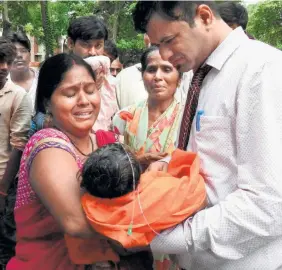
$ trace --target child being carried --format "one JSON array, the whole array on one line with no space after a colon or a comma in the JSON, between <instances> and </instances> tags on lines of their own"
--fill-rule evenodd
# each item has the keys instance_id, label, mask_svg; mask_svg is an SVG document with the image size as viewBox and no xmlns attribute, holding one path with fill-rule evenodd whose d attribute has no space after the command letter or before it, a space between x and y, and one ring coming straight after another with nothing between
<instances>
[{"instance_id":1,"label":"child being carried","mask_svg":"<svg viewBox=\"0 0 282 270\"><path fill-rule=\"evenodd\" d=\"M81 200L83 209L89 222L95 231L119 243L126 249L148 246L154 237L162 231L178 224L206 206L206 194L204 181L199 172L199 157L194 153L177 150L173 152L171 161L168 167L168 172L146 172L141 175L141 167L133 153L125 146L119 143L104 145L92 153L86 161L83 168L81 185L86 191ZM74 262L91 263L83 258L92 258L92 264L103 257L95 258L96 250L89 246L87 250L91 255L82 248L83 241L88 242L90 240L84 240L79 244L72 239L66 237L70 255ZM113 257L113 261L118 260L118 256Z\"/></svg>"}]
</instances>

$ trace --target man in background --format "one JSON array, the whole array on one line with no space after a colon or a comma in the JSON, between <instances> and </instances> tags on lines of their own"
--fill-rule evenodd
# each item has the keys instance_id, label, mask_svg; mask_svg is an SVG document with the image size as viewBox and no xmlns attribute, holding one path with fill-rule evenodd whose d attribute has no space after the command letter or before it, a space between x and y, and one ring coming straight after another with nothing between
<instances>
[{"instance_id":1,"label":"man in background","mask_svg":"<svg viewBox=\"0 0 282 270\"><path fill-rule=\"evenodd\" d=\"M233 1L221 1L223 2L218 2L218 10L221 17L233 30L237 28L238 27L242 27L246 34L250 39L255 39L251 35L246 32L246 30L248 22L248 12L246 8L241 3Z\"/></svg>"},{"instance_id":2,"label":"man in background","mask_svg":"<svg viewBox=\"0 0 282 270\"><path fill-rule=\"evenodd\" d=\"M119 58L117 58L111 63L110 70L112 76L115 77L120 73L123 68L123 64L121 63Z\"/></svg>"},{"instance_id":3,"label":"man in background","mask_svg":"<svg viewBox=\"0 0 282 270\"><path fill-rule=\"evenodd\" d=\"M16 196L16 190L17 184L15 178L18 171L22 152L28 139L28 134L32 112L33 110L31 102L25 90L7 79L10 70L17 53L15 45L10 40L0 37L0 269L5 269L5 265L14 254L15 240L16 242L15 231L15 225L13 212Z\"/></svg>"},{"instance_id":4,"label":"man in background","mask_svg":"<svg viewBox=\"0 0 282 270\"><path fill-rule=\"evenodd\" d=\"M113 41L109 40L105 40L104 47L104 55L110 58L110 62L112 63L115 59L117 59L119 55L118 54L118 50L116 45Z\"/></svg>"},{"instance_id":5,"label":"man in background","mask_svg":"<svg viewBox=\"0 0 282 270\"><path fill-rule=\"evenodd\" d=\"M123 64L120 62L118 50L116 45L113 41L109 40L106 40L105 42L104 51L104 55L110 58L111 64L110 68L110 72L113 77L116 77L118 74L123 68Z\"/></svg>"},{"instance_id":6,"label":"man in background","mask_svg":"<svg viewBox=\"0 0 282 270\"><path fill-rule=\"evenodd\" d=\"M30 55L31 46L30 41L24 33L20 32L12 32L6 37L15 45L17 52L16 57L11 67L10 74L10 79L16 84L20 86L26 90L32 102L32 106L34 109L36 95L36 91L38 78L38 71L30 67L30 61L31 53Z\"/></svg>"},{"instance_id":7,"label":"man in background","mask_svg":"<svg viewBox=\"0 0 282 270\"><path fill-rule=\"evenodd\" d=\"M68 48L75 54L83 58L86 58L91 56L102 55L104 54L104 46L105 42L108 38L108 31L103 21L95 16L82 16L71 21L67 31L68 37Z\"/></svg>"},{"instance_id":8,"label":"man in background","mask_svg":"<svg viewBox=\"0 0 282 270\"><path fill-rule=\"evenodd\" d=\"M112 117L118 109L115 91L115 86L112 82L109 87L105 87L104 83L105 79L105 69L110 68L105 66L108 65L103 61L98 64L100 60L96 59L86 59L93 56L105 56L105 42L107 46L110 43L106 43L108 38L108 31L104 22L96 16L82 16L71 21L67 31L68 35L68 46L71 52L85 59L87 63L92 62L92 68L96 66L97 68L93 70L96 76L96 84L98 89L101 90L101 105L98 117L93 128L96 130L101 127L101 122L104 127L109 127L111 122ZM109 58L115 57L115 51ZM95 61L97 65L93 65Z\"/></svg>"},{"instance_id":9,"label":"man in background","mask_svg":"<svg viewBox=\"0 0 282 270\"><path fill-rule=\"evenodd\" d=\"M122 109L139 101L141 101L148 97L147 91L145 89L142 77L141 70L141 64L139 63L124 69L119 73L117 77L116 88L116 92L119 109ZM144 40L145 46L147 49L150 45L150 41L147 35L144 33Z\"/></svg>"}]
</instances>

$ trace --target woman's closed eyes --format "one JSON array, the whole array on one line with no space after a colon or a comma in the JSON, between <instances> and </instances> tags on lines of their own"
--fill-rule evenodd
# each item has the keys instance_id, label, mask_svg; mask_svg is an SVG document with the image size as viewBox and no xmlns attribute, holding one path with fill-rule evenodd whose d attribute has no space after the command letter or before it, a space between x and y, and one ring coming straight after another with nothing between
<instances>
[{"instance_id":1,"label":"woman's closed eyes","mask_svg":"<svg viewBox=\"0 0 282 270\"><path fill-rule=\"evenodd\" d=\"M63 88L60 89L63 95L69 98L75 97L79 92L81 89L81 87L83 87L83 91L87 94L89 95L94 94L98 91L95 82L91 83L78 83L80 84L70 86Z\"/></svg>"}]
</instances>

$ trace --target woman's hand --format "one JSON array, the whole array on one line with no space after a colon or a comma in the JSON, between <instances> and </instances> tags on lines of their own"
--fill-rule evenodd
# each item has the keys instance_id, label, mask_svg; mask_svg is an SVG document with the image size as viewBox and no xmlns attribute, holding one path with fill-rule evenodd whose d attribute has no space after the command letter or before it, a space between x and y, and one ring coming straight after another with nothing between
<instances>
[{"instance_id":1,"label":"woman's hand","mask_svg":"<svg viewBox=\"0 0 282 270\"><path fill-rule=\"evenodd\" d=\"M127 249L122 246L119 242L112 239L109 239L108 242L111 246L112 249L121 256L126 256L143 251L151 251L150 246L150 245L143 247L138 247Z\"/></svg>"},{"instance_id":2,"label":"woman's hand","mask_svg":"<svg viewBox=\"0 0 282 270\"><path fill-rule=\"evenodd\" d=\"M147 171L160 171L167 172L168 167L168 163L164 161L159 161L151 163L147 169Z\"/></svg>"},{"instance_id":3,"label":"woman's hand","mask_svg":"<svg viewBox=\"0 0 282 270\"><path fill-rule=\"evenodd\" d=\"M145 154L138 156L137 157L138 161L142 164L141 165L146 167L146 168L151 165L151 163L158 161L162 159L167 156L167 153L145 153Z\"/></svg>"}]
</instances>

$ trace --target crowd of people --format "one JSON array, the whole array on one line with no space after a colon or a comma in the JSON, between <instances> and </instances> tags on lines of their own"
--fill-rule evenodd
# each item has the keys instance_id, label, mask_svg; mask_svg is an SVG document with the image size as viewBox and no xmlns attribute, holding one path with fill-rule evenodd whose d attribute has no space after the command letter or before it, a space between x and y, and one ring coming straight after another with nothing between
<instances>
[{"instance_id":1,"label":"crowd of people","mask_svg":"<svg viewBox=\"0 0 282 270\"><path fill-rule=\"evenodd\" d=\"M124 69L116 44L108 39L108 30L103 20L95 16L83 16L72 20L67 31L69 52L57 54L45 60L38 69L30 67L31 43L23 32L11 32L0 40L0 269L15 270L78 270L82 269L105 270L201 270L262 269L273 270L282 268L280 254L282 243L282 187L279 181L282 174L278 156L282 149L282 84L279 79L281 51L257 40L246 32L248 17L247 9L239 2L187 1L138 1L132 15L136 31L144 34L144 50L139 62Z\"/></svg>"}]
</instances>

